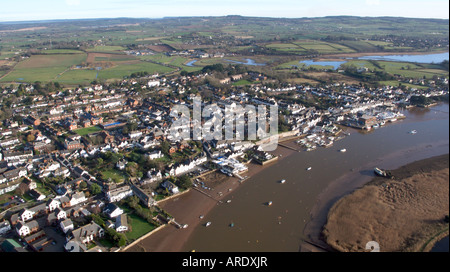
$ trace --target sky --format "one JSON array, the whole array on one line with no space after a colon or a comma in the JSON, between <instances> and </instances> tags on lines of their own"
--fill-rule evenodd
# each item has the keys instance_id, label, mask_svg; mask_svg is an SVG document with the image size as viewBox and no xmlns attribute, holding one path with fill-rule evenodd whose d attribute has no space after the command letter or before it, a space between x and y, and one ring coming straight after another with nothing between
<instances>
[{"instance_id":1,"label":"sky","mask_svg":"<svg viewBox=\"0 0 450 272\"><path fill-rule=\"evenodd\" d=\"M317 17L346 15L367 17L389 16L400 17L449 19L449 0L443 0L277 0L149 0L21 0L0 0L0 21L18 21L64 19L109 18L125 17L138 18L155 18L183 16L218 16L235 15L265 17L290 18Z\"/></svg>"}]
</instances>

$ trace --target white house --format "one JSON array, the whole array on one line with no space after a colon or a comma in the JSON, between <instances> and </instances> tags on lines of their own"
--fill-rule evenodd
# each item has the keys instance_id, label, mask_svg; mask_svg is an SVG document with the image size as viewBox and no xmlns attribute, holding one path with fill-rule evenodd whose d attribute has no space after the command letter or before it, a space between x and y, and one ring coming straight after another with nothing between
<instances>
[{"instance_id":1,"label":"white house","mask_svg":"<svg viewBox=\"0 0 450 272\"><path fill-rule=\"evenodd\" d=\"M125 160L119 160L116 164L116 168L118 168L120 170L124 170L126 168L126 164L129 163Z\"/></svg>"},{"instance_id":2,"label":"white house","mask_svg":"<svg viewBox=\"0 0 450 272\"><path fill-rule=\"evenodd\" d=\"M83 192L79 192L74 194L73 194L70 199L70 206L74 206L80 203L87 201L87 200Z\"/></svg>"},{"instance_id":3,"label":"white house","mask_svg":"<svg viewBox=\"0 0 450 272\"><path fill-rule=\"evenodd\" d=\"M90 242L95 238L99 238L103 237L105 232L104 231L99 225L93 222L89 224L81 227L77 229L71 231L70 236L69 234L68 242L72 241L76 243L78 242L81 243L86 244Z\"/></svg>"},{"instance_id":4,"label":"white house","mask_svg":"<svg viewBox=\"0 0 450 272\"><path fill-rule=\"evenodd\" d=\"M167 180L161 184L162 187L167 189L168 190L173 194L175 194L179 193L179 190L177 186L171 182Z\"/></svg>"},{"instance_id":5,"label":"white house","mask_svg":"<svg viewBox=\"0 0 450 272\"><path fill-rule=\"evenodd\" d=\"M20 222L16 224L16 231L19 236L24 237L30 234L31 233L30 229L27 224L23 223L24 222Z\"/></svg>"},{"instance_id":6,"label":"white house","mask_svg":"<svg viewBox=\"0 0 450 272\"><path fill-rule=\"evenodd\" d=\"M65 234L66 234L70 231L74 229L74 226L72 221L70 220L72 219L67 219L65 220L60 222L60 227Z\"/></svg>"},{"instance_id":7,"label":"white house","mask_svg":"<svg viewBox=\"0 0 450 272\"><path fill-rule=\"evenodd\" d=\"M65 211L60 208L56 208L55 210L55 214L58 221L59 220L66 219L67 217L67 215Z\"/></svg>"},{"instance_id":8,"label":"white house","mask_svg":"<svg viewBox=\"0 0 450 272\"><path fill-rule=\"evenodd\" d=\"M197 166L206 162L207 162L207 156L204 156L200 157L196 159L193 161L194 165L198 165Z\"/></svg>"},{"instance_id":9,"label":"white house","mask_svg":"<svg viewBox=\"0 0 450 272\"><path fill-rule=\"evenodd\" d=\"M131 140L132 139L133 139L141 137L143 134L141 131L133 131L128 134Z\"/></svg>"},{"instance_id":10,"label":"white house","mask_svg":"<svg viewBox=\"0 0 450 272\"><path fill-rule=\"evenodd\" d=\"M164 154L160 151L162 150L156 150L152 152L147 154L148 158L152 160L164 157Z\"/></svg>"},{"instance_id":11,"label":"white house","mask_svg":"<svg viewBox=\"0 0 450 272\"><path fill-rule=\"evenodd\" d=\"M53 198L55 199L51 199L47 201L47 208L49 212L51 212L55 210L55 209L60 207L61 203L59 200L60 199Z\"/></svg>"},{"instance_id":12,"label":"white house","mask_svg":"<svg viewBox=\"0 0 450 272\"><path fill-rule=\"evenodd\" d=\"M160 81L149 81L147 85L149 86L147 87L156 87L160 86Z\"/></svg>"},{"instance_id":13,"label":"white house","mask_svg":"<svg viewBox=\"0 0 450 272\"><path fill-rule=\"evenodd\" d=\"M19 222L17 223L15 229L19 236L24 237L38 230L39 229L39 225L37 221L34 220L27 223L21 222Z\"/></svg>"},{"instance_id":14,"label":"white house","mask_svg":"<svg viewBox=\"0 0 450 272\"><path fill-rule=\"evenodd\" d=\"M23 209L20 213L19 211L19 216L23 222L29 221L29 220L33 219L33 217L35 213L35 212L32 211L27 209Z\"/></svg>"},{"instance_id":15,"label":"white house","mask_svg":"<svg viewBox=\"0 0 450 272\"><path fill-rule=\"evenodd\" d=\"M112 203L111 203L107 205L106 206L103 212L111 218L115 218L120 215L123 214L123 210L121 209L116 205Z\"/></svg>"},{"instance_id":16,"label":"white house","mask_svg":"<svg viewBox=\"0 0 450 272\"><path fill-rule=\"evenodd\" d=\"M130 186L126 185L126 186L119 187L108 191L106 194L107 198L109 202L117 202L127 197L132 195L133 193Z\"/></svg>"},{"instance_id":17,"label":"white house","mask_svg":"<svg viewBox=\"0 0 450 272\"><path fill-rule=\"evenodd\" d=\"M68 168L64 167L62 167L52 172L52 175L56 177L61 176L66 177L70 176L70 172Z\"/></svg>"},{"instance_id":18,"label":"white house","mask_svg":"<svg viewBox=\"0 0 450 272\"><path fill-rule=\"evenodd\" d=\"M128 225L127 216L126 214L122 214L116 217L115 227L115 230L118 232L124 232L128 231Z\"/></svg>"}]
</instances>

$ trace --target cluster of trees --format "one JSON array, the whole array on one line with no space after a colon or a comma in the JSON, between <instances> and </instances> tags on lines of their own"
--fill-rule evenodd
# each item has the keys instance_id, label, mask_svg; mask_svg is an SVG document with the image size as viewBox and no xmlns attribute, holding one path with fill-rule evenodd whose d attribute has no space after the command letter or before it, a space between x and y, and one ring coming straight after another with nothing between
<instances>
[{"instance_id":1,"label":"cluster of trees","mask_svg":"<svg viewBox=\"0 0 450 272\"><path fill-rule=\"evenodd\" d=\"M449 71L449 60L444 60L441 64L440 62L440 66L444 68L445 70Z\"/></svg>"},{"instance_id":2,"label":"cluster of trees","mask_svg":"<svg viewBox=\"0 0 450 272\"><path fill-rule=\"evenodd\" d=\"M225 76L229 76L244 73L248 71L246 67L243 65L237 64L239 65L232 65L224 66L223 64L217 63L219 64L208 65L202 68L201 72L204 73L213 73L211 72L217 73L221 73Z\"/></svg>"},{"instance_id":3,"label":"cluster of trees","mask_svg":"<svg viewBox=\"0 0 450 272\"><path fill-rule=\"evenodd\" d=\"M419 96L412 96L410 99L411 106L412 105L422 107L424 107L437 102L440 101L449 101L449 96L447 95L443 95L445 96L435 96L431 97Z\"/></svg>"},{"instance_id":4,"label":"cluster of trees","mask_svg":"<svg viewBox=\"0 0 450 272\"><path fill-rule=\"evenodd\" d=\"M125 134L129 133L130 132L134 131L138 128L138 124L135 122L128 122L122 129L122 133Z\"/></svg>"},{"instance_id":5,"label":"cluster of trees","mask_svg":"<svg viewBox=\"0 0 450 272\"><path fill-rule=\"evenodd\" d=\"M346 66L344 71L347 76L350 76L358 79L364 82L372 82L383 81L394 80L395 78L394 76L384 71L375 71L372 73L366 73L358 72L358 68L356 66L352 65L347 65L349 66Z\"/></svg>"},{"instance_id":6,"label":"cluster of trees","mask_svg":"<svg viewBox=\"0 0 450 272\"><path fill-rule=\"evenodd\" d=\"M125 234L121 233L118 233L115 229L111 228L107 228L104 219L99 215L95 214L91 214L90 216L92 220L93 221L97 224L105 229L106 229L105 234L105 238L111 242L116 246L119 247L125 246L128 240Z\"/></svg>"},{"instance_id":7,"label":"cluster of trees","mask_svg":"<svg viewBox=\"0 0 450 272\"><path fill-rule=\"evenodd\" d=\"M155 225L153 226L158 226L158 223L153 220L153 212L157 212L155 210L143 208L139 203L139 199L135 196L132 196L127 198L122 202L132 209L134 213L145 220L149 223Z\"/></svg>"},{"instance_id":8,"label":"cluster of trees","mask_svg":"<svg viewBox=\"0 0 450 272\"><path fill-rule=\"evenodd\" d=\"M183 176L178 177L175 182L175 184L179 187L183 189L187 189L192 187L192 182L191 178L187 175L183 175Z\"/></svg>"},{"instance_id":9,"label":"cluster of trees","mask_svg":"<svg viewBox=\"0 0 450 272\"><path fill-rule=\"evenodd\" d=\"M131 78L137 78L149 76L149 73L147 71L143 71L141 72L136 72L131 74L130 77Z\"/></svg>"}]
</instances>

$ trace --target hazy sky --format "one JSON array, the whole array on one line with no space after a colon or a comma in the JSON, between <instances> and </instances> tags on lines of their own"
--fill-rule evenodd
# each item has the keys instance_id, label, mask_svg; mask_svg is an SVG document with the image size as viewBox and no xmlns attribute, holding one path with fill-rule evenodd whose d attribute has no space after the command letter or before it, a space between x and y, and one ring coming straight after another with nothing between
<instances>
[{"instance_id":1,"label":"hazy sky","mask_svg":"<svg viewBox=\"0 0 450 272\"><path fill-rule=\"evenodd\" d=\"M11 21L57 19L100 18L132 17L147 18L160 18L168 16L215 16L234 15L268 17L283 17L288 18L317 17L341 15L366 16L391 16L421 18L449 18L449 0L443 0L277 0L149 0L36 0L0 0L0 21Z\"/></svg>"}]
</instances>

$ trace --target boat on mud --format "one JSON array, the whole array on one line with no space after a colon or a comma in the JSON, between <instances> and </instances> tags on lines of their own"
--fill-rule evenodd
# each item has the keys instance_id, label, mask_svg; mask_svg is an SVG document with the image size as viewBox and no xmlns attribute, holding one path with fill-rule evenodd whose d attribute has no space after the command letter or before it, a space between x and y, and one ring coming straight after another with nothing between
<instances>
[{"instance_id":1,"label":"boat on mud","mask_svg":"<svg viewBox=\"0 0 450 272\"><path fill-rule=\"evenodd\" d=\"M377 167L375 167L374 170L375 174L377 174L379 176L389 178L394 178L390 171L388 171L381 169Z\"/></svg>"}]
</instances>

